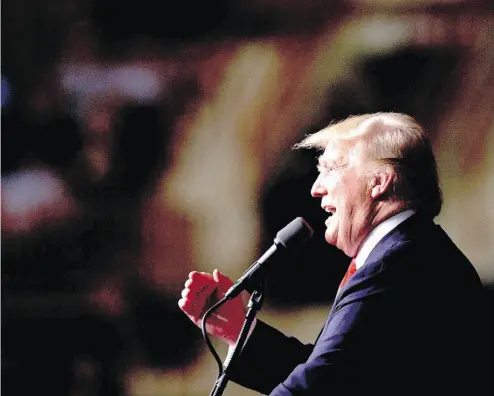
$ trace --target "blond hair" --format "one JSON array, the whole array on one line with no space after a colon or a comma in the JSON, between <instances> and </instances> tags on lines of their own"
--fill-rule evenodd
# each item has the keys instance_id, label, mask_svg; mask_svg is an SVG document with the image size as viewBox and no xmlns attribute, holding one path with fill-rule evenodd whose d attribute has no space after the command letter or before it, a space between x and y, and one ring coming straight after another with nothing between
<instances>
[{"instance_id":1,"label":"blond hair","mask_svg":"<svg viewBox=\"0 0 494 396\"><path fill-rule=\"evenodd\" d=\"M356 154L357 146L363 146L364 159L390 165L396 170L390 198L402 201L407 207L416 209L433 217L439 215L442 205L442 195L439 185L437 166L430 139L420 124L411 116L401 113L378 113L355 115L333 124L313 134L307 136L293 147L297 149L306 148L324 149L333 142L338 141L348 147L349 163Z\"/></svg>"}]
</instances>

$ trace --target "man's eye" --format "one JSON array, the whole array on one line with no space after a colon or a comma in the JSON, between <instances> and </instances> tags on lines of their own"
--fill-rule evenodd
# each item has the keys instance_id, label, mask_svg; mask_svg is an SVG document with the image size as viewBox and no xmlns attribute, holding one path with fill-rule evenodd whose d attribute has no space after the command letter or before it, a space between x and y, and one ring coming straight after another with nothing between
<instances>
[{"instance_id":1,"label":"man's eye","mask_svg":"<svg viewBox=\"0 0 494 396\"><path fill-rule=\"evenodd\" d=\"M329 174L333 169L334 168L318 165L317 168L319 172L319 173L324 174Z\"/></svg>"}]
</instances>

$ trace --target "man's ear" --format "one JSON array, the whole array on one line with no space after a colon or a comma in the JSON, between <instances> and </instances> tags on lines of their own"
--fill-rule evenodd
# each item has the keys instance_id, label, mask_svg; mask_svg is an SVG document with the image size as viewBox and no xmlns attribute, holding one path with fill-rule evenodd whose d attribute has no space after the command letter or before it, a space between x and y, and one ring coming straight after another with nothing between
<instances>
[{"instance_id":1,"label":"man's ear","mask_svg":"<svg viewBox=\"0 0 494 396\"><path fill-rule=\"evenodd\" d=\"M392 193L392 188L395 175L393 169L389 166L384 166L379 169L372 177L371 182L371 197L375 199L380 198L389 197Z\"/></svg>"}]
</instances>

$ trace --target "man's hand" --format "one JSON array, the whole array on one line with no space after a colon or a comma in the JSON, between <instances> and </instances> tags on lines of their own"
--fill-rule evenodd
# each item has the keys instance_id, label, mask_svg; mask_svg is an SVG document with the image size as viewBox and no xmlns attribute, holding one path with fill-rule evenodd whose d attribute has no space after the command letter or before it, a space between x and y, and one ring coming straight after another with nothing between
<instances>
[{"instance_id":1,"label":"man's hand","mask_svg":"<svg viewBox=\"0 0 494 396\"><path fill-rule=\"evenodd\" d=\"M233 284L230 279L217 270L214 270L212 274L194 271L189 274L189 278L185 283L184 288L181 293L182 297L178 302L180 308L197 326L202 327L202 318L207 310L224 296L226 292ZM234 346L240 334L245 317L246 311L241 296L237 297L227 302L221 306L207 318L206 331L212 335L218 337L226 342L231 346Z\"/></svg>"}]
</instances>

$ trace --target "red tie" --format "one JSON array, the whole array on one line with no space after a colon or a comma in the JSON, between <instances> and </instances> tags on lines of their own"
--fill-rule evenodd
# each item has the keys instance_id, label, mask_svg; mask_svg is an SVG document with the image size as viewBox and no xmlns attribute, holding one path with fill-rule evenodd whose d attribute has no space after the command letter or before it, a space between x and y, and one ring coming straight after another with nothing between
<instances>
[{"instance_id":1,"label":"red tie","mask_svg":"<svg viewBox=\"0 0 494 396\"><path fill-rule=\"evenodd\" d=\"M356 262L353 258L348 268L346 273L343 278L338 289L338 293L340 291L352 275L356 272L357 268L356 267Z\"/></svg>"}]
</instances>

